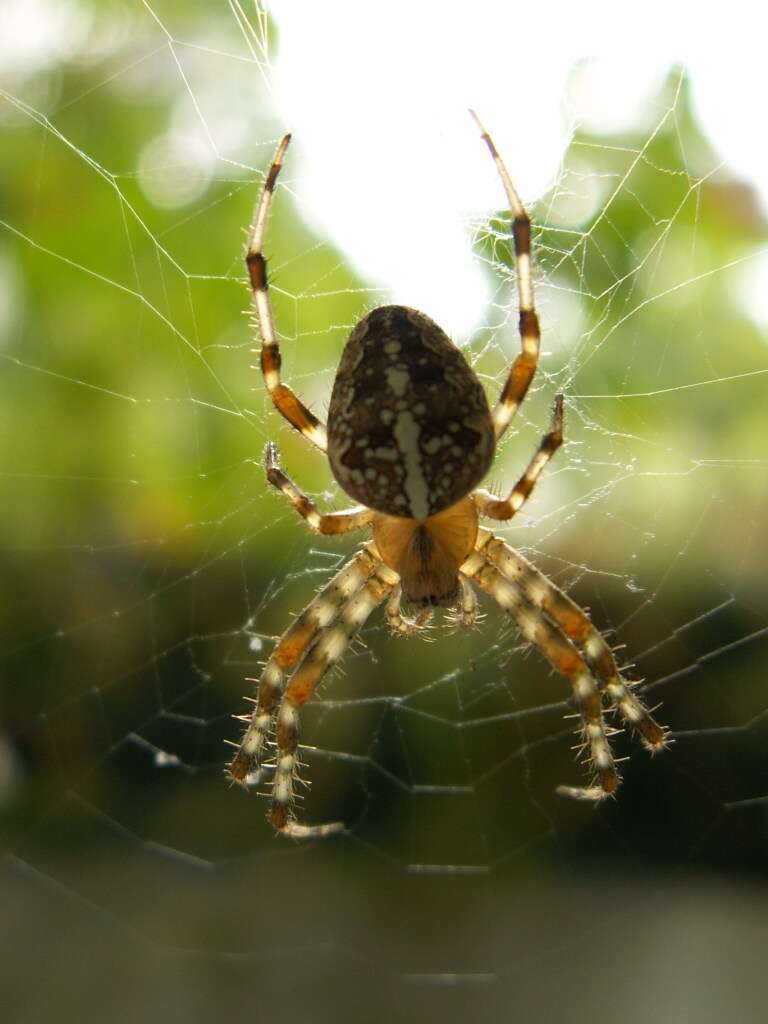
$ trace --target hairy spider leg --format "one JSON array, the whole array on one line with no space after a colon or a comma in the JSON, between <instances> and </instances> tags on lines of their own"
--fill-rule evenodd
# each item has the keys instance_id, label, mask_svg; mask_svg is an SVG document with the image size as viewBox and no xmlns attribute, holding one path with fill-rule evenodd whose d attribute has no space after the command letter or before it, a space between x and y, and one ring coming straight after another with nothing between
<instances>
[{"instance_id":1,"label":"hairy spider leg","mask_svg":"<svg viewBox=\"0 0 768 1024\"><path fill-rule=\"evenodd\" d=\"M412 636L426 627L431 620L433 611L431 607L423 608L414 619L404 617L401 610L402 588L399 583L392 592L385 607L385 613L389 627L395 632L407 638Z\"/></svg>"},{"instance_id":2,"label":"hairy spider leg","mask_svg":"<svg viewBox=\"0 0 768 1024\"><path fill-rule=\"evenodd\" d=\"M264 454L264 464L268 482L283 494L313 532L326 535L340 534L364 528L372 522L374 515L373 511L362 506L325 514L321 514L314 503L298 488L283 470L279 463L279 453L276 444L268 441Z\"/></svg>"},{"instance_id":3,"label":"hairy spider leg","mask_svg":"<svg viewBox=\"0 0 768 1024\"><path fill-rule=\"evenodd\" d=\"M314 693L323 676L340 660L354 635L360 630L371 613L397 584L397 574L379 562L366 581L348 600L341 609L334 622L319 632L312 645L294 671L283 694L276 720L277 750L269 816L270 822L278 832L294 838L308 838L328 835L343 830L344 826L339 822L324 825L308 826L297 822L293 811L298 765L299 711Z\"/></svg>"},{"instance_id":4,"label":"hairy spider leg","mask_svg":"<svg viewBox=\"0 0 768 1024\"><path fill-rule=\"evenodd\" d=\"M475 112L469 111L475 121L494 161L505 191L512 219L512 231L517 272L517 285L519 309L519 328L521 351L515 359L499 400L492 411L495 434L497 439L502 436L523 400L527 392L537 369L540 345L540 326L535 308L531 262L531 226L529 217L512 182L505 165L490 135Z\"/></svg>"},{"instance_id":5,"label":"hairy spider leg","mask_svg":"<svg viewBox=\"0 0 768 1024\"><path fill-rule=\"evenodd\" d=\"M274 404L283 417L309 441L324 452L327 448L326 427L280 379L281 355L275 331L268 286L267 263L262 251L268 216L276 183L291 136L287 134L281 139L268 173L257 205L245 259L248 270L254 305L262 343L260 358L261 368L265 383Z\"/></svg>"},{"instance_id":6,"label":"hairy spider leg","mask_svg":"<svg viewBox=\"0 0 768 1024\"><path fill-rule=\"evenodd\" d=\"M457 617L456 621L465 628L470 628L474 625L477 618L478 603L476 592L468 579L464 576L460 574L459 579L461 590L461 594L457 611Z\"/></svg>"},{"instance_id":7,"label":"hairy spider leg","mask_svg":"<svg viewBox=\"0 0 768 1024\"><path fill-rule=\"evenodd\" d=\"M503 577L514 584L524 595L530 604L544 612L581 651L592 672L602 686L610 702L616 709L625 723L639 735L645 747L653 754L666 745L667 730L654 719L628 683L621 676L610 647L584 611L569 597L513 548L486 531L481 531L486 537L482 550L487 560L498 568Z\"/></svg>"},{"instance_id":8,"label":"hairy spider leg","mask_svg":"<svg viewBox=\"0 0 768 1024\"><path fill-rule=\"evenodd\" d=\"M428 624L430 608L410 620L401 613L400 541L411 543L413 531L447 534L445 574L456 575L456 621L470 627L478 614L476 587L488 593L508 614L525 640L535 645L555 670L570 682L582 722L584 744L596 776L588 787L559 787L559 792L594 802L614 793L620 782L602 709L604 697L653 753L666 745L667 732L654 719L621 675L608 644L577 605L513 549L478 525L478 515L508 521L524 506L545 467L563 441L563 395L556 396L550 428L506 499L479 489L426 520L386 516L364 506L323 514L281 468L276 445L266 445L265 468L269 483L281 492L315 533L338 534L372 525L376 538L349 561L280 638L260 677L253 715L241 717L248 727L230 769L233 779L245 783L260 765L274 723L277 747L268 818L278 832L296 838L323 836L343 830L341 822L308 827L296 821L294 784L298 781L299 713L329 669L338 662L375 607L387 598L386 617L392 629L408 637ZM540 334L533 293L530 221L490 135L472 111L502 181L511 214L517 276L520 346L487 428L497 439L503 434L530 387L538 365ZM262 249L271 201L290 136L285 136L279 145L257 205L246 258L262 345L261 364L265 382L277 410L320 450L327 451L327 429L280 380L280 355L269 299L266 262Z\"/></svg>"},{"instance_id":9,"label":"hairy spider leg","mask_svg":"<svg viewBox=\"0 0 768 1024\"><path fill-rule=\"evenodd\" d=\"M259 680L254 710L251 716L235 716L248 724L238 750L229 768L230 775L236 781L244 783L261 765L276 708L284 692L286 672L297 664L317 635L334 621L350 597L359 590L380 564L375 547L369 543L342 568L318 594L282 635L268 660Z\"/></svg>"},{"instance_id":10,"label":"hairy spider leg","mask_svg":"<svg viewBox=\"0 0 768 1024\"><path fill-rule=\"evenodd\" d=\"M530 496L541 473L551 458L563 443L563 421L564 399L562 394L555 397L552 419L548 433L543 437L537 450L523 473L514 486L506 499L498 499L486 490L476 490L473 494L479 514L497 520L507 520L513 517L523 506Z\"/></svg>"},{"instance_id":11,"label":"hairy spider leg","mask_svg":"<svg viewBox=\"0 0 768 1024\"><path fill-rule=\"evenodd\" d=\"M574 701L581 717L585 746L589 748L590 761L595 773L594 781L587 787L569 790L569 795L596 801L615 793L620 781L609 742L609 734L606 728L600 692L590 666L571 641L532 604L517 585L506 579L487 558L482 548L473 553L461 568L462 573L469 577L507 612L525 641L534 644L556 671L571 683Z\"/></svg>"}]
</instances>

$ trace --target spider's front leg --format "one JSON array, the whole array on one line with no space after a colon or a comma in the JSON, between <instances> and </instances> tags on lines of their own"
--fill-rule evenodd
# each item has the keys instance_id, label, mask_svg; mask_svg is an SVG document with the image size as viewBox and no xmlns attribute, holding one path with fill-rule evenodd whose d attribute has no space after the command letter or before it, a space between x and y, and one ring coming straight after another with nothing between
<instances>
[{"instance_id":1,"label":"spider's front leg","mask_svg":"<svg viewBox=\"0 0 768 1024\"><path fill-rule=\"evenodd\" d=\"M276 408L287 421L309 441L322 451L327 450L327 434L325 425L312 413L289 387L281 382L281 356L273 319L269 293L267 263L263 253L263 246L267 221L276 184L291 137L288 133L278 145L257 205L245 260L248 271L253 300L262 344L260 356L261 369L266 386Z\"/></svg>"},{"instance_id":2,"label":"spider's front leg","mask_svg":"<svg viewBox=\"0 0 768 1024\"><path fill-rule=\"evenodd\" d=\"M370 510L361 506L341 511L323 514L318 511L317 507L293 482L282 469L279 463L279 452L276 444L268 441L264 454L264 466L269 483L284 495L313 532L320 534L340 534L363 528L371 523L374 513Z\"/></svg>"},{"instance_id":3,"label":"spider's front leg","mask_svg":"<svg viewBox=\"0 0 768 1024\"><path fill-rule=\"evenodd\" d=\"M512 233L517 271L517 284L519 311L519 330L521 349L513 363L501 395L492 412L495 434L497 439L502 436L526 395L537 369L540 345L540 326L535 308L531 262L531 225L529 217L513 184L506 167L490 135L474 111L470 111L493 159L503 186L512 218Z\"/></svg>"}]
</instances>

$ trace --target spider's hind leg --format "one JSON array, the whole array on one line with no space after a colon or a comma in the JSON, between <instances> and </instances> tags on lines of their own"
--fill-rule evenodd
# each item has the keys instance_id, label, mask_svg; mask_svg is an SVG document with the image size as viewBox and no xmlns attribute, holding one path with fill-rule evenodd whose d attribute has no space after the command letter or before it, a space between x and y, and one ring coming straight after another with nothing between
<instances>
[{"instance_id":1,"label":"spider's hind leg","mask_svg":"<svg viewBox=\"0 0 768 1024\"><path fill-rule=\"evenodd\" d=\"M514 549L491 534L483 549L486 558L497 568L504 578L518 587L532 605L543 611L569 640L578 647L609 702L627 726L639 735L648 752L655 753L666 747L668 730L654 719L636 692L637 686L623 679L607 641L595 627L584 610Z\"/></svg>"},{"instance_id":2,"label":"spider's hind leg","mask_svg":"<svg viewBox=\"0 0 768 1024\"><path fill-rule=\"evenodd\" d=\"M597 801L613 794L619 786L620 779L609 741L611 731L606 727L601 696L594 674L586 660L570 639L529 600L518 585L505 577L486 555L486 547L493 536L486 531L481 531L478 550L462 565L462 572L471 578L509 614L523 638L537 647L555 670L570 683L574 702L581 718L584 744L594 776L593 782L587 787L573 790L568 794L592 801Z\"/></svg>"},{"instance_id":3,"label":"spider's hind leg","mask_svg":"<svg viewBox=\"0 0 768 1024\"><path fill-rule=\"evenodd\" d=\"M332 622L346 602L370 577L379 563L372 545L367 545L337 573L282 635L268 660L260 678L253 711L236 754L228 769L233 780L244 784L262 765L274 714L285 688L285 673L296 665L320 632Z\"/></svg>"},{"instance_id":4,"label":"spider's hind leg","mask_svg":"<svg viewBox=\"0 0 768 1024\"><path fill-rule=\"evenodd\" d=\"M325 673L339 661L354 635L360 630L370 614L397 583L397 575L377 560L373 572L343 606L333 622L320 632L292 675L284 692L277 715L276 726L277 749L275 774L272 787L269 821L278 832L291 838L309 838L329 835L344 830L341 823L316 826L307 826L296 822L293 809L298 763L299 713L302 706L311 698Z\"/></svg>"}]
</instances>

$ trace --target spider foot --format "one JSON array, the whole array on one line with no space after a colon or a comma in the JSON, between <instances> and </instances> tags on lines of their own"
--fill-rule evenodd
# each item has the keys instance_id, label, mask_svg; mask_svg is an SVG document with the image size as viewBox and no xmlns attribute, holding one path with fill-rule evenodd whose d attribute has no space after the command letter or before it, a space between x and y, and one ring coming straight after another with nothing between
<instances>
[{"instance_id":1,"label":"spider foot","mask_svg":"<svg viewBox=\"0 0 768 1024\"><path fill-rule=\"evenodd\" d=\"M646 735L645 731L641 735L641 743L651 756L653 756L668 748L674 741L671 735L669 727L661 726L652 719L651 720L656 728L651 735Z\"/></svg>"},{"instance_id":2,"label":"spider foot","mask_svg":"<svg viewBox=\"0 0 768 1024\"><path fill-rule=\"evenodd\" d=\"M252 790L263 781L268 770L269 766L254 763L249 759L241 758L237 756L225 770L232 781L247 790Z\"/></svg>"},{"instance_id":3,"label":"spider foot","mask_svg":"<svg viewBox=\"0 0 768 1024\"><path fill-rule=\"evenodd\" d=\"M651 754L659 752L667 746L668 729L657 722L652 716L652 712L657 710L659 704L649 710L637 694L641 682L627 682L620 676L615 676L606 684L606 693L609 700L627 725L638 734L643 745Z\"/></svg>"},{"instance_id":4,"label":"spider foot","mask_svg":"<svg viewBox=\"0 0 768 1024\"><path fill-rule=\"evenodd\" d=\"M226 745L235 746L238 751L226 770L233 781L250 790L260 783L274 766L274 762L268 763L264 758L269 754L266 748L270 745L263 734L257 733L254 737L246 735L248 741L243 741L240 745L225 740Z\"/></svg>"},{"instance_id":5,"label":"spider foot","mask_svg":"<svg viewBox=\"0 0 768 1024\"><path fill-rule=\"evenodd\" d=\"M304 825L295 820L285 806L274 803L268 815L268 819L278 834L291 839L301 840L323 838L345 832L346 828L343 822L336 822L314 825Z\"/></svg>"},{"instance_id":6,"label":"spider foot","mask_svg":"<svg viewBox=\"0 0 768 1024\"><path fill-rule=\"evenodd\" d=\"M564 785L559 785L555 791L557 795L570 799L596 804L610 797L612 793L603 788L600 784L587 787L576 787Z\"/></svg>"},{"instance_id":7,"label":"spider foot","mask_svg":"<svg viewBox=\"0 0 768 1024\"><path fill-rule=\"evenodd\" d=\"M233 759L225 770L232 780L234 782L246 785L248 776L253 774L256 767L253 758L244 752L241 745L229 740L223 740L225 745L235 748L237 752Z\"/></svg>"}]
</instances>

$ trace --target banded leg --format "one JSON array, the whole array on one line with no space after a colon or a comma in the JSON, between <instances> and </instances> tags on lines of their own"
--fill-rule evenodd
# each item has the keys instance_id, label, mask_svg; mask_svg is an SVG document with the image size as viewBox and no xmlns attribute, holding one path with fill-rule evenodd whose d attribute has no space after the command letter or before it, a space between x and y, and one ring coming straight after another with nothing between
<instances>
[{"instance_id":1,"label":"banded leg","mask_svg":"<svg viewBox=\"0 0 768 1024\"><path fill-rule=\"evenodd\" d=\"M294 667L320 632L334 620L349 599L368 580L379 564L373 545L368 545L343 567L306 608L280 638L268 661L260 678L252 716L237 716L248 725L229 769L230 775L235 781L243 783L261 766L275 710L283 694L285 685L285 671Z\"/></svg>"},{"instance_id":2,"label":"banded leg","mask_svg":"<svg viewBox=\"0 0 768 1024\"><path fill-rule=\"evenodd\" d=\"M521 343L521 351L514 361L501 395L492 413L496 438L502 436L526 394L537 369L540 344L540 327L534 304L533 285L531 265L531 229L530 220L491 137L474 111L470 111L492 156L503 185L512 217L512 227L517 273L517 284L519 307L519 331Z\"/></svg>"},{"instance_id":3,"label":"banded leg","mask_svg":"<svg viewBox=\"0 0 768 1024\"><path fill-rule=\"evenodd\" d=\"M285 496L313 531L320 534L340 534L363 528L371 523L374 513L370 510L361 506L343 511L321 514L314 503L298 488L282 469L279 463L279 455L277 447L272 441L265 446L264 463L268 482Z\"/></svg>"},{"instance_id":4,"label":"banded leg","mask_svg":"<svg viewBox=\"0 0 768 1024\"><path fill-rule=\"evenodd\" d=\"M563 416L564 400L563 395L557 395L554 402L553 415L548 433L544 436L534 456L506 499L498 499L485 490L478 490L473 493L480 514L496 520L507 520L513 517L523 506L532 492L538 479L544 468L563 442Z\"/></svg>"},{"instance_id":5,"label":"banded leg","mask_svg":"<svg viewBox=\"0 0 768 1024\"><path fill-rule=\"evenodd\" d=\"M360 630L370 614L398 582L398 576L380 562L373 573L346 603L333 624L319 633L311 647L290 678L278 710L276 727L277 747L275 774L273 782L269 820L278 832L294 838L306 838L326 836L343 830L343 824L339 822L315 826L302 825L296 821L293 813L294 793L298 764L299 710L313 694L324 675L342 656L354 635Z\"/></svg>"},{"instance_id":6,"label":"banded leg","mask_svg":"<svg viewBox=\"0 0 768 1024\"><path fill-rule=\"evenodd\" d=\"M575 703L581 716L585 746L589 749L591 762L595 773L594 781L587 787L559 787L559 791L569 796L596 801L615 793L620 781L609 742L609 735L605 723L600 692L589 665L569 639L547 620L540 610L528 601L518 586L503 577L500 571L487 560L483 550L478 550L462 565L462 572L471 578L497 602L510 616L525 640L535 645L558 673L570 682Z\"/></svg>"},{"instance_id":7,"label":"banded leg","mask_svg":"<svg viewBox=\"0 0 768 1024\"><path fill-rule=\"evenodd\" d=\"M275 330L269 297L267 267L266 260L262 251L268 216L276 183L291 136L287 133L279 144L269 171L257 206L246 255L246 262L262 344L260 358L262 372L266 386L276 408L292 426L323 452L327 449L326 426L312 414L291 389L280 381L281 356Z\"/></svg>"},{"instance_id":8,"label":"banded leg","mask_svg":"<svg viewBox=\"0 0 768 1024\"><path fill-rule=\"evenodd\" d=\"M610 647L582 609L519 553L499 539L488 534L490 538L483 547L483 552L488 561L497 567L504 577L518 587L532 605L542 610L583 653L585 659L610 701L626 724L639 735L644 746L652 753L662 750L666 743L667 730L654 719L628 683L621 676Z\"/></svg>"}]
</instances>

